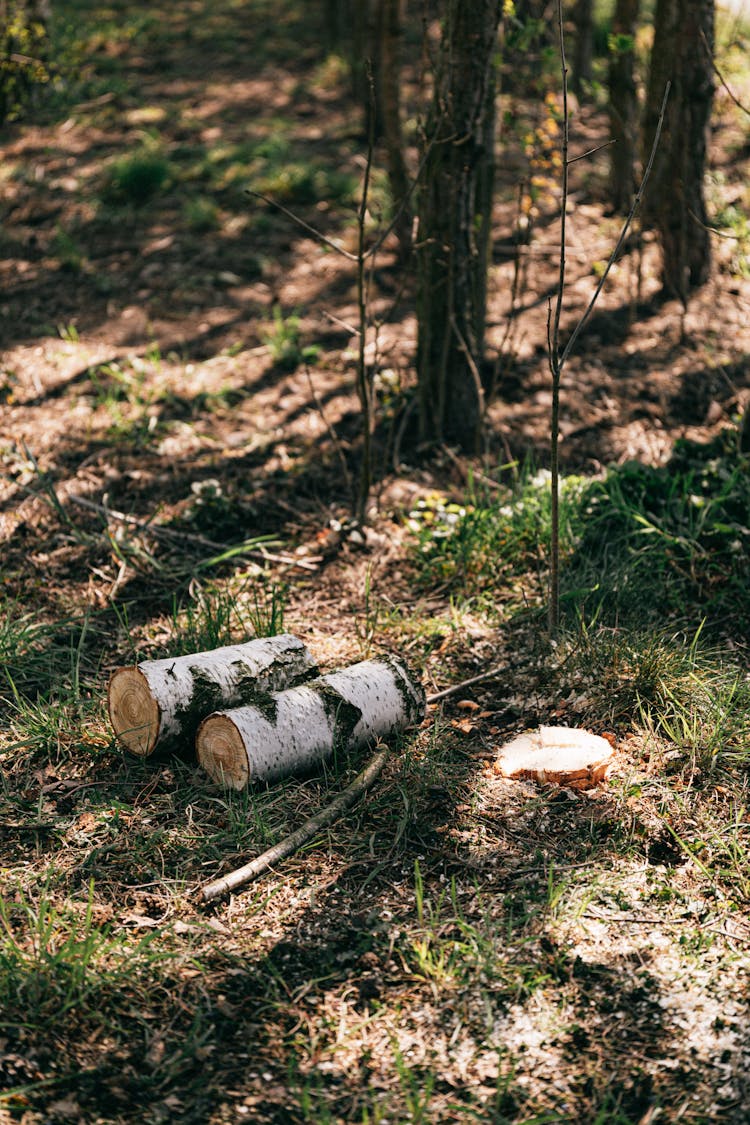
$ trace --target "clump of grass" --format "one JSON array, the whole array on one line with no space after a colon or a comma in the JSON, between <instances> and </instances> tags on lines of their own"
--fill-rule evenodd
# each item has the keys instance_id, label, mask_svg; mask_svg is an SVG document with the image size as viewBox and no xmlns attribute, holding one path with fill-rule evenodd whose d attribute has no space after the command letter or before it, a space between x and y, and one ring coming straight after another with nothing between
<instances>
[{"instance_id":1,"label":"clump of grass","mask_svg":"<svg viewBox=\"0 0 750 1125\"><path fill-rule=\"evenodd\" d=\"M709 444L678 441L669 464L657 468L632 462L612 469L602 480L593 483L585 496L580 541L568 569L568 584L579 588L589 606L593 603L608 620L640 622L670 615L699 621L705 617L710 624L747 628L750 624L750 458L737 452L736 432L727 431Z\"/></svg>"},{"instance_id":2,"label":"clump of grass","mask_svg":"<svg viewBox=\"0 0 750 1125\"><path fill-rule=\"evenodd\" d=\"M628 728L649 732L661 744L669 743L674 753L673 768L708 777L718 770L745 768L750 764L750 681L744 671L722 649L705 643L700 627L692 637L649 628L625 629L581 621L577 629L561 634L552 657L539 666L542 690L556 700L567 722L581 722L604 730Z\"/></svg>"},{"instance_id":3,"label":"clump of grass","mask_svg":"<svg viewBox=\"0 0 750 1125\"><path fill-rule=\"evenodd\" d=\"M171 164L161 153L146 146L135 152L114 160L107 168L101 197L107 202L118 205L127 204L135 206L143 206L167 186L171 177Z\"/></svg>"},{"instance_id":4,"label":"clump of grass","mask_svg":"<svg viewBox=\"0 0 750 1125\"><path fill-rule=\"evenodd\" d=\"M219 229L221 224L219 208L212 200L205 197L197 197L186 201L183 210L183 219L188 229L195 233L202 233Z\"/></svg>"},{"instance_id":5,"label":"clump of grass","mask_svg":"<svg viewBox=\"0 0 750 1125\"><path fill-rule=\"evenodd\" d=\"M52 1026L74 1009L100 1011L105 995L116 996L121 986L134 987L141 959L152 960L155 955L143 941L125 947L125 939L112 937L106 927L100 928L94 920L94 886L90 883L85 906L71 902L59 904L59 897L44 887L36 898L19 889L14 895L0 896L0 992L3 997L2 1023L38 1029Z\"/></svg>"},{"instance_id":6,"label":"clump of grass","mask_svg":"<svg viewBox=\"0 0 750 1125\"><path fill-rule=\"evenodd\" d=\"M300 317L295 314L284 316L282 309L277 304L274 308L270 327L262 333L262 340L268 347L275 366L283 371L292 372L303 362L313 363L321 350L317 345L301 346Z\"/></svg>"},{"instance_id":7,"label":"clump of grass","mask_svg":"<svg viewBox=\"0 0 750 1125\"><path fill-rule=\"evenodd\" d=\"M668 618L719 627L750 628L750 456L738 450L737 431L729 429L708 444L679 441L668 464L656 467L634 462L612 467L603 477L587 481L573 476L561 481L561 546L563 561L563 602L573 615L634 628ZM499 593L512 602L514 580L525 573L537 578L542 597L546 591L550 509L548 473L526 473L512 490L489 496L471 488L464 503L450 502L439 493L424 497L409 514L409 526L416 536L415 552L421 584L465 595Z\"/></svg>"},{"instance_id":8,"label":"clump of grass","mask_svg":"<svg viewBox=\"0 0 750 1125\"><path fill-rule=\"evenodd\" d=\"M69 232L58 226L56 230L52 245L52 251L63 269L72 273L78 273L82 270L85 260L85 255L79 244Z\"/></svg>"},{"instance_id":9,"label":"clump of grass","mask_svg":"<svg viewBox=\"0 0 750 1125\"><path fill-rule=\"evenodd\" d=\"M275 582L267 586L256 582L250 591L237 593L225 585L208 583L201 585L193 582L191 598L181 603L173 602L168 638L165 647L169 655L183 655L211 649L257 637L275 636L284 631L285 588Z\"/></svg>"},{"instance_id":10,"label":"clump of grass","mask_svg":"<svg viewBox=\"0 0 750 1125\"><path fill-rule=\"evenodd\" d=\"M356 189L356 183L353 177L344 173L305 162L291 162L264 173L255 180L252 185L258 192L271 198L275 201L291 205L303 205L316 203L320 201L347 203L351 201Z\"/></svg>"},{"instance_id":11,"label":"clump of grass","mask_svg":"<svg viewBox=\"0 0 750 1125\"><path fill-rule=\"evenodd\" d=\"M528 469L522 473L516 486L490 496L471 486L464 503L451 502L440 493L432 493L422 498L409 514L408 525L416 537L415 552L421 585L436 586L468 595L495 590L520 575L545 569L550 522L550 498L549 473L544 470L534 473ZM561 544L563 553L569 552L577 538L581 495L585 484L580 477L569 477L561 482Z\"/></svg>"}]
</instances>

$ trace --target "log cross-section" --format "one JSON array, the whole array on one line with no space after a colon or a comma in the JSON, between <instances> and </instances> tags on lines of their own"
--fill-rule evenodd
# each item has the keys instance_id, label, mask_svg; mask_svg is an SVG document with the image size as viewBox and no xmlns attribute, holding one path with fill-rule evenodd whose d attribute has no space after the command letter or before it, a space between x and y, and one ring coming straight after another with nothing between
<instances>
[{"instance_id":1,"label":"log cross-section","mask_svg":"<svg viewBox=\"0 0 750 1125\"><path fill-rule=\"evenodd\" d=\"M260 692L278 690L315 674L318 665L301 640L288 633L176 658L144 662L135 666L118 669L111 675L108 691L109 716L116 738L136 755L147 756L157 749L193 748L196 731L201 720L217 708L238 706L248 702Z\"/></svg>"},{"instance_id":2,"label":"log cross-section","mask_svg":"<svg viewBox=\"0 0 750 1125\"><path fill-rule=\"evenodd\" d=\"M198 761L215 781L240 790L252 781L270 781L291 772L308 768L331 756L337 750L356 749L378 738L386 738L421 720L424 714L425 699L423 688L399 659L388 657L366 661L277 693L271 693L251 705L217 712L207 717L199 726L196 742Z\"/></svg>"}]
</instances>

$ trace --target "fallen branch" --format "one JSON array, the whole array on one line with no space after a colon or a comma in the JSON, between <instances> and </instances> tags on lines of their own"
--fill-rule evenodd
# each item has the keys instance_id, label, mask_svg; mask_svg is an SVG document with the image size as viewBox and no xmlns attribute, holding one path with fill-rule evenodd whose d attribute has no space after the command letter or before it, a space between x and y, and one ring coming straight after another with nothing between
<instances>
[{"instance_id":1,"label":"fallen branch","mask_svg":"<svg viewBox=\"0 0 750 1125\"><path fill-rule=\"evenodd\" d=\"M298 559L291 556L272 553L262 548L245 547L241 544L234 547L221 544L196 534L183 532L151 523L95 502L71 492L67 498L73 503L103 515L107 521L111 518L159 538L170 541L191 543L234 556L279 563L308 570L316 570L319 559Z\"/></svg>"},{"instance_id":2,"label":"fallen branch","mask_svg":"<svg viewBox=\"0 0 750 1125\"><path fill-rule=\"evenodd\" d=\"M252 881L279 861L292 855L319 832L330 825L368 789L381 772L389 756L389 748L383 747L345 790L327 806L308 820L296 831L249 863L202 887L201 895L203 902L209 902Z\"/></svg>"},{"instance_id":3,"label":"fallen branch","mask_svg":"<svg viewBox=\"0 0 750 1125\"><path fill-rule=\"evenodd\" d=\"M427 696L426 701L427 704L433 704L445 698L458 693L466 688L493 678L494 678L506 669L502 667L497 667L489 671L470 678L441 691Z\"/></svg>"}]
</instances>

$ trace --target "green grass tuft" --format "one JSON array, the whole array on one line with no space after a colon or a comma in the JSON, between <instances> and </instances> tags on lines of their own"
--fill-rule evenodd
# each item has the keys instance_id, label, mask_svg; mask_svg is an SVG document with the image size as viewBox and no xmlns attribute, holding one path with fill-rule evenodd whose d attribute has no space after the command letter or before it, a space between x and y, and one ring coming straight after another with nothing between
<instances>
[{"instance_id":1,"label":"green grass tuft","mask_svg":"<svg viewBox=\"0 0 750 1125\"><path fill-rule=\"evenodd\" d=\"M105 202L117 205L129 204L138 207L144 205L166 188L170 181L172 173L170 162L162 155L145 147L140 151L119 158L113 161L107 169L101 195Z\"/></svg>"}]
</instances>

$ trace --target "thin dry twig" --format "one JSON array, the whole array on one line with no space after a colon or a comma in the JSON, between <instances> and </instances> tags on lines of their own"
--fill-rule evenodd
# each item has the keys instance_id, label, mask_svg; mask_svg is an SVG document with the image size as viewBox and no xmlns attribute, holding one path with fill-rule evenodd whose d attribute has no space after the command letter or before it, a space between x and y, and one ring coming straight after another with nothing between
<instances>
[{"instance_id":1,"label":"thin dry twig","mask_svg":"<svg viewBox=\"0 0 750 1125\"><path fill-rule=\"evenodd\" d=\"M209 902L245 885L270 869L281 860L292 855L324 828L328 827L347 809L359 799L377 778L385 765L390 753L388 747L382 747L349 786L338 795L330 804L306 821L296 831L252 861L203 887L201 891L202 902Z\"/></svg>"},{"instance_id":2,"label":"thin dry twig","mask_svg":"<svg viewBox=\"0 0 750 1125\"><path fill-rule=\"evenodd\" d=\"M431 704L455 694L469 687L496 677L505 670L503 666L498 666L489 671L470 678L441 691L427 696L426 699L427 704Z\"/></svg>"},{"instance_id":3,"label":"thin dry twig","mask_svg":"<svg viewBox=\"0 0 750 1125\"><path fill-rule=\"evenodd\" d=\"M560 358L560 367L564 365L581 332L586 325L610 272L618 257L638 208L642 200L651 172L662 131L667 103L671 88L671 82L667 82L649 158L640 186L622 228L617 243L612 252L593 295L584 313L580 319L566 345Z\"/></svg>"},{"instance_id":4,"label":"thin dry twig","mask_svg":"<svg viewBox=\"0 0 750 1125\"><path fill-rule=\"evenodd\" d=\"M344 478L345 486L349 494L353 495L352 481L343 447L336 431L326 414L324 407L315 387L309 364L305 364L305 371L308 384L313 401L333 445L341 466L342 474Z\"/></svg>"},{"instance_id":5,"label":"thin dry twig","mask_svg":"<svg viewBox=\"0 0 750 1125\"><path fill-rule=\"evenodd\" d=\"M728 85L722 73L719 69L715 61L714 54L708 42L704 31L700 29L699 33L710 64L726 92L737 107L745 114L750 116L750 111L735 95Z\"/></svg>"},{"instance_id":6,"label":"thin dry twig","mask_svg":"<svg viewBox=\"0 0 750 1125\"><path fill-rule=\"evenodd\" d=\"M567 162L569 165L593 155L602 150L607 148L616 143L616 139L614 138L608 141L594 147L577 156L570 157Z\"/></svg>"},{"instance_id":7,"label":"thin dry twig","mask_svg":"<svg viewBox=\"0 0 750 1125\"><path fill-rule=\"evenodd\" d=\"M98 512L108 520L112 519L134 527L155 537L175 542L193 543L220 552L232 550L231 546L221 544L196 534L182 532L141 520L136 517L105 506L78 495L72 493L66 498L81 507ZM252 548L242 549L238 546L237 555L261 561L275 562L308 570L316 570L319 558L297 559L291 556L273 553L261 548Z\"/></svg>"}]
</instances>

